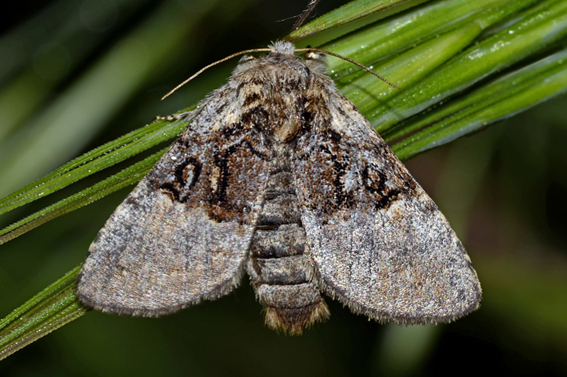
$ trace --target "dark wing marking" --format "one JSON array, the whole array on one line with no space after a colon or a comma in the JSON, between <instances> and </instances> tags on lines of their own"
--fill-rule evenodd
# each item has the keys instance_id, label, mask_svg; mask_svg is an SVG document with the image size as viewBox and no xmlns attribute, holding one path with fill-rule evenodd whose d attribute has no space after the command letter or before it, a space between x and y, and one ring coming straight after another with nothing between
<instances>
[{"instance_id":1,"label":"dark wing marking","mask_svg":"<svg viewBox=\"0 0 567 377\"><path fill-rule=\"evenodd\" d=\"M352 104L339 94L327 92L324 106L314 110L311 132L300 136L294 159L294 173L310 255L318 271L317 282L324 292L346 304L354 311L378 320L402 323L432 323L449 321L464 315L478 307L481 295L480 285L469 258L454 232L433 201L416 182L387 145Z\"/></svg>"},{"instance_id":2,"label":"dark wing marking","mask_svg":"<svg viewBox=\"0 0 567 377\"><path fill-rule=\"evenodd\" d=\"M103 311L149 316L172 312L205 299L214 299L229 292L239 283L267 183L270 153L263 136L253 124L238 122L239 106L234 97L234 89L227 84L206 101L189 126L157 164L115 211L90 247L88 257L80 274L77 291L79 299L87 305Z\"/></svg>"}]
</instances>

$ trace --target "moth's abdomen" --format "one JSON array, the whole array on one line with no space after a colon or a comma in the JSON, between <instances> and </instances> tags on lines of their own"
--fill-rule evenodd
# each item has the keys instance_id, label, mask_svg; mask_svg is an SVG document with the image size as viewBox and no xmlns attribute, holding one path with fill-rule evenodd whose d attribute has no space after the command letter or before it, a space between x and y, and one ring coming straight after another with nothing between
<instances>
[{"instance_id":1,"label":"moth's abdomen","mask_svg":"<svg viewBox=\"0 0 567 377\"><path fill-rule=\"evenodd\" d=\"M307 327L316 321L326 319L330 313L317 287L311 282L314 272L311 262L305 253L305 231L301 224L299 209L292 176L285 161L280 161L273 164L275 168L270 177L264 204L250 250L250 256L246 270L250 276L259 301L264 305L267 325L275 330L282 330L290 334L299 334Z\"/></svg>"},{"instance_id":2,"label":"moth's abdomen","mask_svg":"<svg viewBox=\"0 0 567 377\"><path fill-rule=\"evenodd\" d=\"M328 309L317 287L310 280L314 272L307 257L303 252L305 237L304 230L297 224L282 224L276 229L260 229L256 231L247 268L259 301L264 305L267 325L272 328L294 334L299 334L307 327L316 321L326 319L328 315Z\"/></svg>"}]
</instances>

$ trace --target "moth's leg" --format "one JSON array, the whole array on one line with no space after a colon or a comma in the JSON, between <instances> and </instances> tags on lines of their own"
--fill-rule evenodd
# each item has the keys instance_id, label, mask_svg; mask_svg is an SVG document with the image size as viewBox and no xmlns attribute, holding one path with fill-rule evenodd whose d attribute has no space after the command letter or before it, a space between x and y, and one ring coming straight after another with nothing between
<instances>
[{"instance_id":1,"label":"moth's leg","mask_svg":"<svg viewBox=\"0 0 567 377\"><path fill-rule=\"evenodd\" d=\"M182 120L188 118L192 115L193 111L187 111L189 112L184 112L182 113L165 116L156 116L153 121L163 120L166 121L173 121Z\"/></svg>"}]
</instances>

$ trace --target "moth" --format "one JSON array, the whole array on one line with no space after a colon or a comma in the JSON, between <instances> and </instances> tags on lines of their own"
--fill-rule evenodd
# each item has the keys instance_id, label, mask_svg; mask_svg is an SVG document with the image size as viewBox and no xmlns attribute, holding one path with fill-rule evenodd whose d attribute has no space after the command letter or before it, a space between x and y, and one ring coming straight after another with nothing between
<instances>
[{"instance_id":1,"label":"moth","mask_svg":"<svg viewBox=\"0 0 567 377\"><path fill-rule=\"evenodd\" d=\"M78 280L77 296L86 306L107 312L140 316L155 316L172 313L205 300L214 300L234 290L247 272L264 311L267 326L294 335L330 315L323 296L338 300L354 312L383 323L418 324L449 322L476 310L481 299L481 287L468 255L442 213L356 107L340 93L325 72L324 56L309 52L303 60L296 55L293 43L280 41L270 46L270 52L262 58L244 57L226 84L209 95L194 112L187 115L191 120L187 128L154 167L110 217L90 247Z\"/></svg>"}]
</instances>

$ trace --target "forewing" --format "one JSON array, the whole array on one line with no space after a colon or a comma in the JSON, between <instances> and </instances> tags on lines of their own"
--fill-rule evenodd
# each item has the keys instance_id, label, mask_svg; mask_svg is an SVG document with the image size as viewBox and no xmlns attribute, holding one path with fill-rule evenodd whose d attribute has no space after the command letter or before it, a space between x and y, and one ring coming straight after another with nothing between
<instances>
[{"instance_id":1,"label":"forewing","mask_svg":"<svg viewBox=\"0 0 567 377\"><path fill-rule=\"evenodd\" d=\"M178 140L116 210L89 248L89 255L80 274L77 291L79 299L87 305L103 311L149 316L172 312L205 299L214 299L229 292L240 280L268 176L269 151L261 134L252 125L238 122L239 109L233 91L225 87L210 97Z\"/></svg>"},{"instance_id":2,"label":"forewing","mask_svg":"<svg viewBox=\"0 0 567 377\"><path fill-rule=\"evenodd\" d=\"M338 93L328 93L328 98L313 111L312 130L299 138L294 163L294 172L304 226L306 230L310 255L318 272L316 279L324 292L346 304L354 311L378 320L402 323L433 323L453 320L477 308L481 297L481 290L477 277L466 252L445 218L431 199L417 183L387 145L352 104Z\"/></svg>"}]
</instances>

